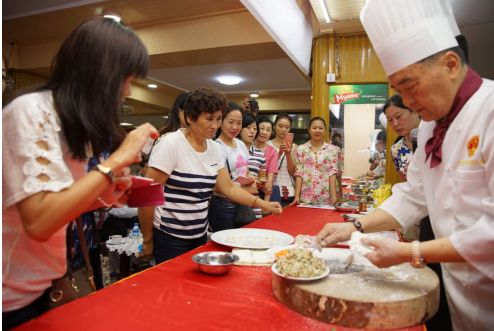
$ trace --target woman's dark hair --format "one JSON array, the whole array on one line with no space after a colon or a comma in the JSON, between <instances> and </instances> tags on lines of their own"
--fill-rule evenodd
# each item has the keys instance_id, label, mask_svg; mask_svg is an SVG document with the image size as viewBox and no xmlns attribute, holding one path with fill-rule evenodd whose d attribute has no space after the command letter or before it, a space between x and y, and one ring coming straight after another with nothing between
<instances>
[{"instance_id":1,"label":"woman's dark hair","mask_svg":"<svg viewBox=\"0 0 494 331\"><path fill-rule=\"evenodd\" d=\"M292 119L288 114L284 113L279 113L276 117L274 122L274 126L276 125L278 121L282 119L287 119L290 123L290 127L292 124Z\"/></svg>"},{"instance_id":2,"label":"woman's dark hair","mask_svg":"<svg viewBox=\"0 0 494 331\"><path fill-rule=\"evenodd\" d=\"M226 98L223 94L210 89L204 88L201 88L194 90L186 101L184 105L184 113L186 124L189 125L188 118L195 122L199 118L200 114L204 112L212 114L217 111L224 113L227 107L227 102Z\"/></svg>"},{"instance_id":3,"label":"woman's dark hair","mask_svg":"<svg viewBox=\"0 0 494 331\"><path fill-rule=\"evenodd\" d=\"M313 122L318 120L322 122L323 122L325 128L326 126L327 128L325 120L323 118L319 117L315 117L311 119L309 123L309 129L310 127L311 126Z\"/></svg>"},{"instance_id":4,"label":"woman's dark hair","mask_svg":"<svg viewBox=\"0 0 494 331\"><path fill-rule=\"evenodd\" d=\"M376 138L376 142L384 142L385 144L386 140L386 132L385 130L382 130L377 134Z\"/></svg>"},{"instance_id":5,"label":"woman's dark hair","mask_svg":"<svg viewBox=\"0 0 494 331\"><path fill-rule=\"evenodd\" d=\"M247 127L248 126L253 123L256 122L256 126L258 126L255 118L253 115L247 112L243 112L242 117L242 129Z\"/></svg>"},{"instance_id":6,"label":"woman's dark hair","mask_svg":"<svg viewBox=\"0 0 494 331\"><path fill-rule=\"evenodd\" d=\"M259 125L254 116L250 113L244 111L242 117L242 129L246 128L247 127L253 123L256 123L256 134L254 138L255 139L259 133Z\"/></svg>"},{"instance_id":7,"label":"woman's dark hair","mask_svg":"<svg viewBox=\"0 0 494 331\"><path fill-rule=\"evenodd\" d=\"M95 18L81 24L73 31L63 43L52 64L52 71L48 82L41 90L52 90L55 105L70 152L74 158L81 159L87 158L87 147L91 146L93 155L98 155L104 151L112 151L118 147L123 137L123 132L119 127L119 114L123 105L122 94L124 80L130 77L145 77L148 71L149 63L149 57L146 49L142 42L132 30L111 19L103 18Z\"/></svg>"},{"instance_id":8,"label":"woman's dark hair","mask_svg":"<svg viewBox=\"0 0 494 331\"><path fill-rule=\"evenodd\" d=\"M264 116L259 116L257 120L258 120L258 124L265 123L270 123L272 128L274 127L274 124L273 123L268 117Z\"/></svg>"},{"instance_id":9,"label":"woman's dark hair","mask_svg":"<svg viewBox=\"0 0 494 331\"><path fill-rule=\"evenodd\" d=\"M271 126L272 131L270 136L269 139L272 139L274 134L274 124L268 117L264 116L259 116L257 119L258 132L256 136L256 139L259 134L259 127L261 123L269 123Z\"/></svg>"},{"instance_id":10,"label":"woman's dark hair","mask_svg":"<svg viewBox=\"0 0 494 331\"><path fill-rule=\"evenodd\" d=\"M321 117L317 117L319 116L312 118L309 123L309 125L307 129L307 132L309 132L309 130L313 122L317 121L321 121L323 124L325 128L327 128L326 121ZM331 127L329 127L329 137L331 137ZM310 138L310 134L308 134L309 136Z\"/></svg>"},{"instance_id":11,"label":"woman's dark hair","mask_svg":"<svg viewBox=\"0 0 494 331\"><path fill-rule=\"evenodd\" d=\"M402 98L399 94L395 94L387 100L383 107L383 112L386 113L386 111L389 107L394 106L405 109L411 111L408 107L404 105Z\"/></svg>"},{"instance_id":12,"label":"woman's dark hair","mask_svg":"<svg viewBox=\"0 0 494 331\"><path fill-rule=\"evenodd\" d=\"M177 131L180 127L180 118L179 113L184 110L184 105L190 95L190 92L185 92L178 95L170 111L169 116L165 125L165 126L160 129L159 132L161 135L166 133L171 132Z\"/></svg>"},{"instance_id":13,"label":"woman's dark hair","mask_svg":"<svg viewBox=\"0 0 494 331\"><path fill-rule=\"evenodd\" d=\"M243 116L244 112L244 111L242 107L238 104L234 102L229 101L227 109L224 110L223 115L223 120L226 118L227 114L228 114L233 111L237 110L241 112Z\"/></svg>"}]
</instances>

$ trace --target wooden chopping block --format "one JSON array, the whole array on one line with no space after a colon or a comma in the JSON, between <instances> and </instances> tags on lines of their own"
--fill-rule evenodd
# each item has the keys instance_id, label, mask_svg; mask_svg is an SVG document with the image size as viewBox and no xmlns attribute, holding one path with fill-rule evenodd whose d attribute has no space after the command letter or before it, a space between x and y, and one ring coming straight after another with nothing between
<instances>
[{"instance_id":1,"label":"wooden chopping block","mask_svg":"<svg viewBox=\"0 0 494 331\"><path fill-rule=\"evenodd\" d=\"M305 316L325 322L348 327L373 329L377 328L384 329L402 328L416 325L424 322L430 318L437 312L439 304L439 280L436 274L429 268L419 269L412 268L409 264L402 264L391 268L381 269L366 266L362 271L346 274L332 274L321 280L306 282L290 280L279 276L273 273L272 280L273 293L278 300L290 308Z\"/></svg>"}]
</instances>

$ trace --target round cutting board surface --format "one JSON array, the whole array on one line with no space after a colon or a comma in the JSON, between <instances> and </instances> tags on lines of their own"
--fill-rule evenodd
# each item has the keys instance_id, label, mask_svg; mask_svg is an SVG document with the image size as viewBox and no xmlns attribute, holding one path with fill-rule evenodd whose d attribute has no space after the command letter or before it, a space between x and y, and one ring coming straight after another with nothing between
<instances>
[{"instance_id":1,"label":"round cutting board surface","mask_svg":"<svg viewBox=\"0 0 494 331\"><path fill-rule=\"evenodd\" d=\"M330 262L330 273L328 277L308 283L299 282L281 277L273 273L272 280L273 293L278 300L288 307L306 316L329 323L350 327L372 329L376 328L387 329L402 328L420 324L434 315L437 311L439 303L439 280L436 274L429 268L419 269L412 268L408 263L389 268L379 269L368 264L356 264L347 270L352 273L338 274L333 274L333 269L345 273L345 268L339 268L338 264L344 264L345 260L337 261L343 256L340 249L328 249L334 250L334 254L326 250L326 255L335 257Z\"/></svg>"}]
</instances>

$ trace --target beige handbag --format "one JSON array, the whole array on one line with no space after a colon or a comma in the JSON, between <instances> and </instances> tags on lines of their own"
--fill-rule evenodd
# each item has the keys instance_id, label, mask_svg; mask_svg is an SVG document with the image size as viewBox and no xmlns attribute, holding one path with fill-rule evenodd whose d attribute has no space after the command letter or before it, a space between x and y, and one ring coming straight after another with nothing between
<instances>
[{"instance_id":1,"label":"beige handbag","mask_svg":"<svg viewBox=\"0 0 494 331\"><path fill-rule=\"evenodd\" d=\"M48 303L49 309L55 308L66 303L96 291L93 272L90 261L88 248L82 228L82 220L79 216L76 220L76 224L81 250L84 256L85 266L74 272L70 270L70 261L67 262L68 268L67 273L62 277L53 281L49 296L49 301Z\"/></svg>"}]
</instances>

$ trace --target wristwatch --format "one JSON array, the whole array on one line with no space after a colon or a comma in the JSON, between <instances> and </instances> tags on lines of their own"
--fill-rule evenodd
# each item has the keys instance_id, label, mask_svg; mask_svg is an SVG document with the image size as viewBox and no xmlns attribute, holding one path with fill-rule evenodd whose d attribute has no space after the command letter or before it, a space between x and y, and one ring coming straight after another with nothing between
<instances>
[{"instance_id":1,"label":"wristwatch","mask_svg":"<svg viewBox=\"0 0 494 331\"><path fill-rule=\"evenodd\" d=\"M358 231L362 233L364 233L364 231L363 227L361 223L358 219L354 219L353 218L352 223L356 229Z\"/></svg>"},{"instance_id":2,"label":"wristwatch","mask_svg":"<svg viewBox=\"0 0 494 331\"><path fill-rule=\"evenodd\" d=\"M114 179L114 176L110 167L107 167L100 164L97 164L95 168L92 170L94 170L98 171L106 176L110 181L110 183L113 183Z\"/></svg>"},{"instance_id":3,"label":"wristwatch","mask_svg":"<svg viewBox=\"0 0 494 331\"><path fill-rule=\"evenodd\" d=\"M412 247L412 254L411 261L410 263L412 267L417 268L424 268L426 265L425 261L421 254L420 242L416 240L411 243Z\"/></svg>"}]
</instances>

